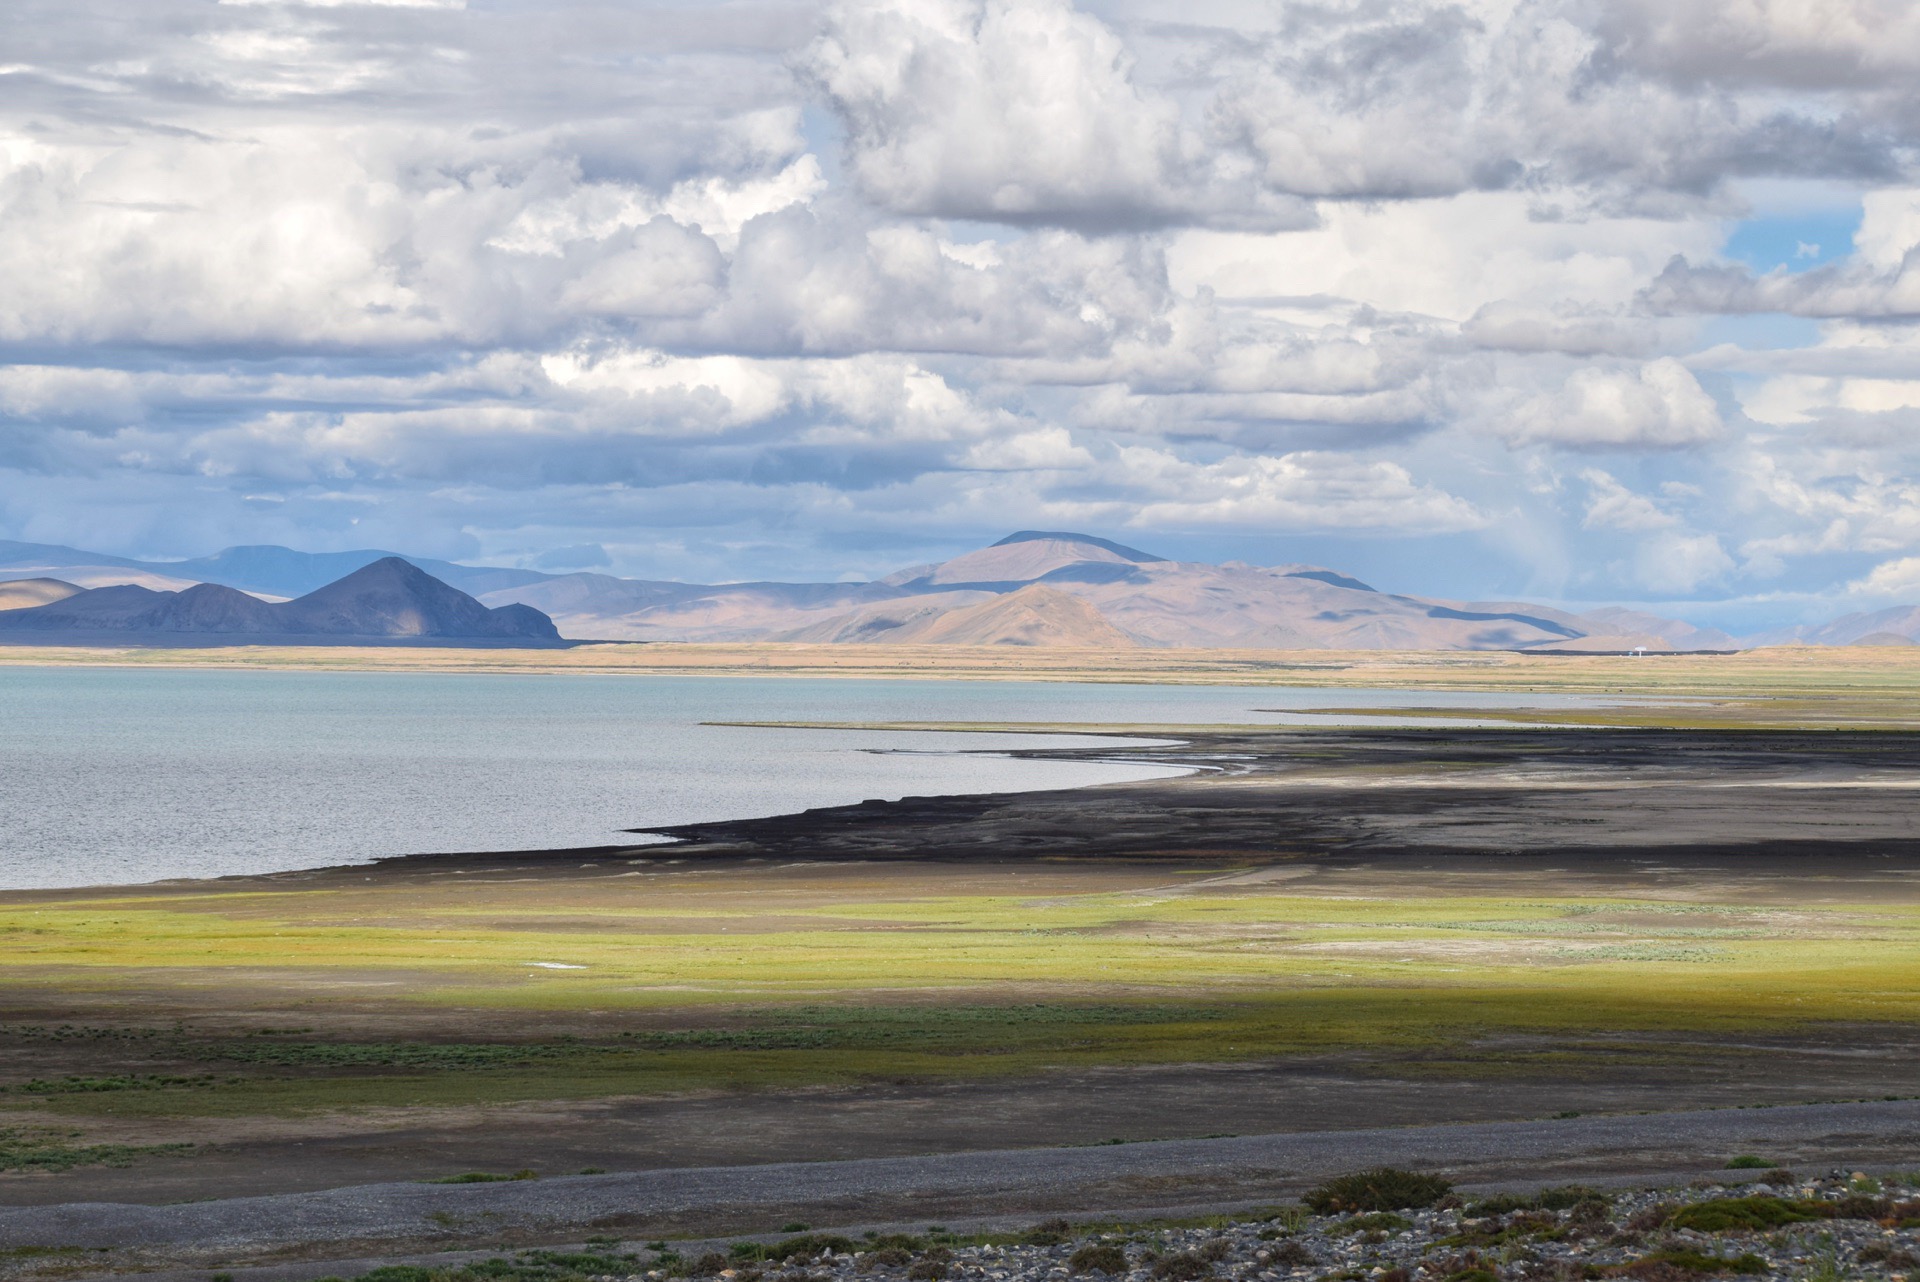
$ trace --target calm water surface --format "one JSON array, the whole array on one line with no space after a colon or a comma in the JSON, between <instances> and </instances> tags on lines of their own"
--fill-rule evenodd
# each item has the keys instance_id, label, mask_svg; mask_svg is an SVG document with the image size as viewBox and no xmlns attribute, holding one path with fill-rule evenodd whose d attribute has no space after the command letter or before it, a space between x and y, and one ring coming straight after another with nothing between
<instances>
[{"instance_id":1,"label":"calm water surface","mask_svg":"<svg viewBox=\"0 0 1920 1282\"><path fill-rule=\"evenodd\" d=\"M1163 776L1177 771L1137 763L1020 761L1003 755L1011 747L1108 743L1123 759L1126 742L1082 737L766 729L705 725L703 721L748 720L1274 723L1298 719L1257 709L1322 706L1489 706L1499 698L1337 690L775 678L326 673L11 667L0 669L0 886L11 888L123 883L298 869L408 853L559 848L627 842L623 829L776 814L873 798L1047 789Z\"/></svg>"}]
</instances>

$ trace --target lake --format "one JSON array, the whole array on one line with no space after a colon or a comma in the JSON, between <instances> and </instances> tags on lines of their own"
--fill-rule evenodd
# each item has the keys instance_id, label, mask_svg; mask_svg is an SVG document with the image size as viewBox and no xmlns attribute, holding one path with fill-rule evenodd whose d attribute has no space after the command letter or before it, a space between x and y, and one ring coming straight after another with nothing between
<instances>
[{"instance_id":1,"label":"lake","mask_svg":"<svg viewBox=\"0 0 1920 1282\"><path fill-rule=\"evenodd\" d=\"M1298 718L1256 710L1318 706L1490 706L1499 697L1368 691L1047 683L720 677L169 670L98 667L4 667L0 683L0 887L72 886L283 871L413 853L569 848L636 841L622 830L775 814L898 796L1039 790L1160 777L1178 771L1124 760L1126 741L1078 736L774 729L702 724L715 721L1025 721L1273 724ZM1030 761L1003 755L1013 746L1111 744L1115 761Z\"/></svg>"}]
</instances>

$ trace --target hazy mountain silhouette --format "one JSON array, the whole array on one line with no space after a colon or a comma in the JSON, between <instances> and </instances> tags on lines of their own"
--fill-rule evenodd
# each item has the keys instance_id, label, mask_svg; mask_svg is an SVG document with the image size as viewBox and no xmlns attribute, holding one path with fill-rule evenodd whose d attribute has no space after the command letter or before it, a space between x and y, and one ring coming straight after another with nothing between
<instances>
[{"instance_id":1,"label":"hazy mountain silhouette","mask_svg":"<svg viewBox=\"0 0 1920 1282\"><path fill-rule=\"evenodd\" d=\"M543 572L500 567L475 567L374 549L312 554L274 545L235 546L207 556L175 561L151 561L120 557L63 546L0 540L0 578L10 572L43 571L86 588L133 581L155 589L180 589L197 582L220 584L250 593L292 598L315 591L357 570L387 558L400 557L450 585L472 594L541 582L555 576Z\"/></svg>"},{"instance_id":2,"label":"hazy mountain silhouette","mask_svg":"<svg viewBox=\"0 0 1920 1282\"><path fill-rule=\"evenodd\" d=\"M62 626L215 636L254 635L264 625L260 602L238 593L187 592L198 582L294 599L272 615L273 627L315 636L541 638L553 624L571 636L644 641L748 642L761 640L937 644L970 643L1278 649L1728 649L1741 644L1726 633L1620 606L1579 613L1525 602L1463 602L1388 591L1326 566L1181 562L1097 536L1067 531L1024 530L944 562L910 567L871 582L702 584L628 579L590 571L558 574L504 567L465 566L374 551L305 553L274 546L243 546L187 561L140 561L61 546L0 542L0 579L49 578L92 589L129 583L153 590L150 598L123 596L73 604ZM1902 609L1763 638L1837 644L1880 631L1920 640L1920 612ZM397 568L409 565L461 601L424 586ZM20 622L5 628L52 628L49 622Z\"/></svg>"},{"instance_id":3,"label":"hazy mountain silhouette","mask_svg":"<svg viewBox=\"0 0 1920 1282\"><path fill-rule=\"evenodd\" d=\"M403 641L554 643L561 639L551 619L532 607L515 603L492 609L401 559L387 556L292 601L269 602L222 585L203 583L174 593L128 584L85 590L29 608L0 611L0 631L13 640L67 638L116 639L246 638L285 641Z\"/></svg>"},{"instance_id":4,"label":"hazy mountain silhouette","mask_svg":"<svg viewBox=\"0 0 1920 1282\"><path fill-rule=\"evenodd\" d=\"M1335 570L1311 565L1256 566L1175 561L1102 538L1062 531L1023 531L949 561L902 570L873 583L825 585L740 584L717 586L639 584L602 575L570 575L482 595L490 605L514 600L537 604L573 635L659 641L782 641L875 644L1013 644L1108 648L1129 646L1276 649L1433 649L1714 648L1733 644L1725 635L1640 613L1600 619L1531 604L1460 602L1389 593Z\"/></svg>"}]
</instances>

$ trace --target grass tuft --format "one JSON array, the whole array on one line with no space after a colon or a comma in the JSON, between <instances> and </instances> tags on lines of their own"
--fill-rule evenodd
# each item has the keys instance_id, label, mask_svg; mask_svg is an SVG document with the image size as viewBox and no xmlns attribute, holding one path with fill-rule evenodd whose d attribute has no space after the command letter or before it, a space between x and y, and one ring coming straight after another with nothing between
<instances>
[{"instance_id":1,"label":"grass tuft","mask_svg":"<svg viewBox=\"0 0 1920 1282\"><path fill-rule=\"evenodd\" d=\"M1441 1177L1386 1167L1334 1178L1303 1194L1302 1201L1318 1214L1393 1211L1431 1206L1451 1192L1452 1184Z\"/></svg>"}]
</instances>

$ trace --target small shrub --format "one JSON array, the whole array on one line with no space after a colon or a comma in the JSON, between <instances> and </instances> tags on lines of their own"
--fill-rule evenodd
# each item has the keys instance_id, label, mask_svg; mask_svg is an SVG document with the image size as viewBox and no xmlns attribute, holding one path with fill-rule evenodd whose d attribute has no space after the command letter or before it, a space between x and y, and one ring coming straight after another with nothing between
<instances>
[{"instance_id":1,"label":"small shrub","mask_svg":"<svg viewBox=\"0 0 1920 1282\"><path fill-rule=\"evenodd\" d=\"M910 1251L897 1247L885 1247L865 1252L858 1258L857 1269L862 1272L868 1272L879 1268L902 1267L911 1263L914 1257Z\"/></svg>"},{"instance_id":2,"label":"small shrub","mask_svg":"<svg viewBox=\"0 0 1920 1282\"><path fill-rule=\"evenodd\" d=\"M1231 1250L1231 1243L1223 1238L1216 1238L1208 1241L1198 1248L1195 1252L1201 1259L1213 1264L1225 1259Z\"/></svg>"},{"instance_id":3,"label":"small shrub","mask_svg":"<svg viewBox=\"0 0 1920 1282\"><path fill-rule=\"evenodd\" d=\"M1797 1179L1791 1170L1784 1167L1775 1167L1762 1174L1759 1178L1761 1182L1774 1187L1792 1187L1797 1183Z\"/></svg>"},{"instance_id":4,"label":"small shrub","mask_svg":"<svg viewBox=\"0 0 1920 1282\"><path fill-rule=\"evenodd\" d=\"M1110 1243L1088 1243L1076 1249L1069 1259L1069 1267L1075 1274L1093 1272L1114 1276L1124 1274L1128 1269L1128 1261L1124 1251L1120 1247Z\"/></svg>"},{"instance_id":5,"label":"small shrub","mask_svg":"<svg viewBox=\"0 0 1920 1282\"><path fill-rule=\"evenodd\" d=\"M1319 1263L1318 1258L1304 1243L1289 1240L1280 1243L1271 1250L1271 1262L1277 1266L1291 1269L1296 1268L1313 1267Z\"/></svg>"},{"instance_id":6,"label":"small shrub","mask_svg":"<svg viewBox=\"0 0 1920 1282\"><path fill-rule=\"evenodd\" d=\"M1757 1231L1826 1218L1831 1212L1822 1203L1790 1202L1769 1194L1759 1194L1746 1197L1711 1200L1673 1209L1666 1214L1665 1227L1712 1233L1732 1231Z\"/></svg>"},{"instance_id":7,"label":"small shrub","mask_svg":"<svg viewBox=\"0 0 1920 1282\"><path fill-rule=\"evenodd\" d=\"M1213 1264L1192 1251L1163 1257L1155 1262L1152 1269L1152 1276L1162 1282L1190 1282L1210 1276L1213 1272Z\"/></svg>"},{"instance_id":8,"label":"small shrub","mask_svg":"<svg viewBox=\"0 0 1920 1282\"><path fill-rule=\"evenodd\" d=\"M1774 1167L1778 1164L1765 1158L1750 1154L1745 1154L1734 1157L1727 1162L1724 1169L1733 1170L1754 1170L1769 1169Z\"/></svg>"},{"instance_id":9,"label":"small shrub","mask_svg":"<svg viewBox=\"0 0 1920 1282\"><path fill-rule=\"evenodd\" d=\"M728 1255L718 1252L706 1252L688 1264L687 1276L698 1278L714 1277L729 1266L730 1260Z\"/></svg>"},{"instance_id":10,"label":"small shrub","mask_svg":"<svg viewBox=\"0 0 1920 1282\"><path fill-rule=\"evenodd\" d=\"M1486 1218L1504 1215L1523 1209L1532 1209L1537 1203L1532 1195L1502 1194L1473 1203L1465 1208L1465 1214L1472 1218Z\"/></svg>"},{"instance_id":11,"label":"small shrub","mask_svg":"<svg viewBox=\"0 0 1920 1282\"><path fill-rule=\"evenodd\" d=\"M1920 1269L1920 1257L1891 1243L1879 1242L1866 1244L1856 1254L1856 1259L1862 1264L1880 1264L1891 1270L1909 1270Z\"/></svg>"},{"instance_id":12,"label":"small shrub","mask_svg":"<svg viewBox=\"0 0 1920 1282\"><path fill-rule=\"evenodd\" d=\"M1688 1275L1733 1274L1763 1274L1767 1268L1765 1261L1752 1253L1730 1258L1709 1255L1692 1249L1673 1249L1655 1252L1618 1268L1617 1272L1633 1277L1655 1279L1672 1276L1676 1273Z\"/></svg>"},{"instance_id":13,"label":"small shrub","mask_svg":"<svg viewBox=\"0 0 1920 1282\"><path fill-rule=\"evenodd\" d=\"M1074 1238L1076 1234L1075 1226L1065 1219L1055 1218L1030 1227L1022 1233L1019 1240L1023 1245L1048 1246L1059 1245Z\"/></svg>"},{"instance_id":14,"label":"small shrub","mask_svg":"<svg viewBox=\"0 0 1920 1282\"><path fill-rule=\"evenodd\" d=\"M1391 1211L1431 1206L1451 1191L1452 1185L1441 1177L1386 1167L1382 1167L1329 1180L1306 1194L1301 1200L1318 1214L1326 1214L1375 1211Z\"/></svg>"},{"instance_id":15,"label":"small shrub","mask_svg":"<svg viewBox=\"0 0 1920 1282\"><path fill-rule=\"evenodd\" d=\"M1347 1233L1370 1232L1395 1233L1411 1229L1414 1223L1400 1215L1389 1212L1375 1212L1353 1216L1340 1226L1340 1230Z\"/></svg>"},{"instance_id":16,"label":"small shrub","mask_svg":"<svg viewBox=\"0 0 1920 1282\"><path fill-rule=\"evenodd\" d=\"M1482 1260L1477 1251L1470 1250L1456 1254L1431 1257L1422 1261L1415 1270L1423 1277L1442 1279L1446 1282L1499 1282L1497 1275Z\"/></svg>"},{"instance_id":17,"label":"small shrub","mask_svg":"<svg viewBox=\"0 0 1920 1282\"><path fill-rule=\"evenodd\" d=\"M855 1244L844 1236L824 1234L803 1234L764 1248L763 1258L774 1262L795 1261L811 1261L826 1255L852 1252Z\"/></svg>"},{"instance_id":18,"label":"small shrub","mask_svg":"<svg viewBox=\"0 0 1920 1282\"><path fill-rule=\"evenodd\" d=\"M1880 1220L1887 1217L1893 1207L1888 1200L1861 1194L1850 1194L1832 1204L1832 1213L1836 1219Z\"/></svg>"},{"instance_id":19,"label":"small shrub","mask_svg":"<svg viewBox=\"0 0 1920 1282\"><path fill-rule=\"evenodd\" d=\"M912 1263L907 1275L911 1282L939 1282L947 1276L949 1265L945 1259L923 1258Z\"/></svg>"},{"instance_id":20,"label":"small shrub","mask_svg":"<svg viewBox=\"0 0 1920 1282\"><path fill-rule=\"evenodd\" d=\"M779 1232L796 1234L808 1232L811 1226L805 1222L794 1221L781 1226Z\"/></svg>"},{"instance_id":21,"label":"small shrub","mask_svg":"<svg viewBox=\"0 0 1920 1282\"><path fill-rule=\"evenodd\" d=\"M1589 1198L1569 1207L1567 1221L1570 1230L1590 1235L1603 1231L1612 1221L1612 1207L1607 1201L1597 1198Z\"/></svg>"}]
</instances>

